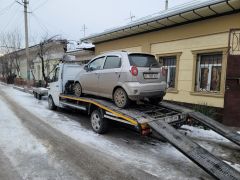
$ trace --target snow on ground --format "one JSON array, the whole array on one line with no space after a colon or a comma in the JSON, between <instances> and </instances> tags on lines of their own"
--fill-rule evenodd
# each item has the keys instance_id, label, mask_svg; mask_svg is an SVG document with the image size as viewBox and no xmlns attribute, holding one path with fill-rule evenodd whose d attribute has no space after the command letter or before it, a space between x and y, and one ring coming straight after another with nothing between
<instances>
[{"instance_id":1,"label":"snow on ground","mask_svg":"<svg viewBox=\"0 0 240 180\"><path fill-rule=\"evenodd\" d=\"M15 116L0 96L0 130L1 128L0 135L0 149L5 153L0 156L5 156L9 159L11 163L16 169L23 179L45 179L46 176L52 179L61 179L63 178L72 179L65 173L64 177L58 172L64 172L64 168L51 157L48 153L46 148L23 126L21 121Z\"/></svg>"},{"instance_id":2,"label":"snow on ground","mask_svg":"<svg viewBox=\"0 0 240 180\"><path fill-rule=\"evenodd\" d=\"M205 139L217 141L226 142L231 142L222 136L218 134L211 130L205 130L201 128L197 127L190 126L186 125L183 125L182 128L188 130L187 132L191 137Z\"/></svg>"},{"instance_id":3,"label":"snow on ground","mask_svg":"<svg viewBox=\"0 0 240 180\"><path fill-rule=\"evenodd\" d=\"M138 150L137 153L133 150L131 151L127 148L123 146L119 146L106 139L102 136L95 133L91 130L87 130L86 128L82 127L79 122L73 121L69 118L48 109L47 101L41 101L34 99L32 95L18 91L14 89L7 88L3 89L9 97L15 97L14 99L23 106L28 108L29 111L35 114L45 122L49 124L53 127L61 131L65 134L69 136L82 143L88 144L94 148L97 148L98 150L111 155L132 164L139 168L143 168L147 172L156 176L161 176L165 173L170 171L171 169L160 164L159 160L152 157L146 158L146 151L140 151L140 155ZM162 156L170 157L176 160L185 161L189 162L187 158L186 158L174 148L169 145L167 145L158 148L154 146L154 149L150 144L148 148L145 143L144 145L138 145L137 149L138 148L146 149L146 147L150 151L159 153L157 149L162 149L160 150L164 152ZM171 175L168 173L169 178L179 175L172 171ZM157 146L161 146L161 144L157 144Z\"/></svg>"},{"instance_id":4,"label":"snow on ground","mask_svg":"<svg viewBox=\"0 0 240 180\"><path fill-rule=\"evenodd\" d=\"M41 101L34 99L32 95L27 94L8 87L9 88L2 88L6 93L10 97L14 97L14 99L24 107L28 107L27 109L35 114L44 121L56 129L82 143L84 143L105 153L113 156L119 159L125 163L130 164L142 169L147 172L156 176L161 177L166 177L163 179L172 179L178 177L178 179L187 179L186 172L181 169L178 171L172 171L173 167L177 165L180 168L186 168L193 165L189 160L174 148L171 145L158 142L153 145L144 143L142 144L137 143L129 147L125 146L121 146L109 140L103 136L97 134L92 131L87 129L80 124L82 123L73 120L62 114L57 113L48 109L47 101ZM190 136L195 137L208 138L215 141L222 141L227 142L228 140L218 135L212 131L208 130L208 131L194 127L184 126L184 128L190 130ZM36 149L38 149L44 152L44 148L37 147ZM240 166L235 164L234 167L237 168Z\"/></svg>"}]
</instances>

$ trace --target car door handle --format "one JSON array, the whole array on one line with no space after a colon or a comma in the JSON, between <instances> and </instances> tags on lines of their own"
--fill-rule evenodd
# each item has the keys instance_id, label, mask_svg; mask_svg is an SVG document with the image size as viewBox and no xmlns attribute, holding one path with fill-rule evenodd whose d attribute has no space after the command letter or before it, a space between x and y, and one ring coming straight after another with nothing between
<instances>
[{"instance_id":1,"label":"car door handle","mask_svg":"<svg viewBox=\"0 0 240 180\"><path fill-rule=\"evenodd\" d=\"M120 77L120 72L115 72L115 73L118 77L119 79Z\"/></svg>"},{"instance_id":2,"label":"car door handle","mask_svg":"<svg viewBox=\"0 0 240 180\"><path fill-rule=\"evenodd\" d=\"M59 85L54 86L57 87L59 87Z\"/></svg>"}]
</instances>

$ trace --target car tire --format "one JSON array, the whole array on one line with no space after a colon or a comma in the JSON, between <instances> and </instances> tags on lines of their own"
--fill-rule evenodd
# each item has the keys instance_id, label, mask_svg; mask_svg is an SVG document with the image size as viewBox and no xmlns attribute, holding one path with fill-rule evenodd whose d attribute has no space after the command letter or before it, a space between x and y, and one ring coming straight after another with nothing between
<instances>
[{"instance_id":1,"label":"car tire","mask_svg":"<svg viewBox=\"0 0 240 180\"><path fill-rule=\"evenodd\" d=\"M82 95L82 88L80 83L75 83L74 86L73 90L74 88L74 95L77 97L81 97Z\"/></svg>"},{"instance_id":2,"label":"car tire","mask_svg":"<svg viewBox=\"0 0 240 180\"><path fill-rule=\"evenodd\" d=\"M103 134L107 132L108 130L108 120L104 118L100 110L97 109L95 110L91 113L91 124L93 131L99 134Z\"/></svg>"},{"instance_id":3,"label":"car tire","mask_svg":"<svg viewBox=\"0 0 240 180\"><path fill-rule=\"evenodd\" d=\"M118 88L114 91L113 98L114 102L117 107L121 108L125 108L129 105L130 101L127 94L123 88Z\"/></svg>"},{"instance_id":4,"label":"car tire","mask_svg":"<svg viewBox=\"0 0 240 180\"><path fill-rule=\"evenodd\" d=\"M49 95L48 100L48 105L50 110L56 110L57 108L57 107L54 102L51 95L50 97Z\"/></svg>"},{"instance_id":5,"label":"car tire","mask_svg":"<svg viewBox=\"0 0 240 180\"><path fill-rule=\"evenodd\" d=\"M38 100L41 100L42 99L42 95L41 95L37 93L37 95L36 95Z\"/></svg>"},{"instance_id":6,"label":"car tire","mask_svg":"<svg viewBox=\"0 0 240 180\"><path fill-rule=\"evenodd\" d=\"M150 103L154 105L159 105L159 104L163 99L163 97L157 97L153 98L149 98Z\"/></svg>"}]
</instances>

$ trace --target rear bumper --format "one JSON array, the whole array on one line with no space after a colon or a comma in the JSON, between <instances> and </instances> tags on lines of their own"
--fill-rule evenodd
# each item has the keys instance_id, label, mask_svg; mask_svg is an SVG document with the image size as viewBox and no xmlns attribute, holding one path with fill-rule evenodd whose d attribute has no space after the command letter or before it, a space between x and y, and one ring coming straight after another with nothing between
<instances>
[{"instance_id":1,"label":"rear bumper","mask_svg":"<svg viewBox=\"0 0 240 180\"><path fill-rule=\"evenodd\" d=\"M165 82L157 83L150 83L142 84L138 82L126 82L128 83L124 83L124 87L128 95L128 96L131 100L135 100L142 99L146 97L163 97L166 93L166 84Z\"/></svg>"}]
</instances>

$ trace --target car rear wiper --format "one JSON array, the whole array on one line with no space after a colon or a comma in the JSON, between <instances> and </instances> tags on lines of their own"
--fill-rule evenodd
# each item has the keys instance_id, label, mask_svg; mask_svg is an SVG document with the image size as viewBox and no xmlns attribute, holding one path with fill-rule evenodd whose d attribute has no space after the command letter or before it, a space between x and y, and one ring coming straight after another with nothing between
<instances>
[{"instance_id":1,"label":"car rear wiper","mask_svg":"<svg viewBox=\"0 0 240 180\"><path fill-rule=\"evenodd\" d=\"M158 64L156 63L151 63L153 64L150 64L149 69L150 71L152 67Z\"/></svg>"}]
</instances>

